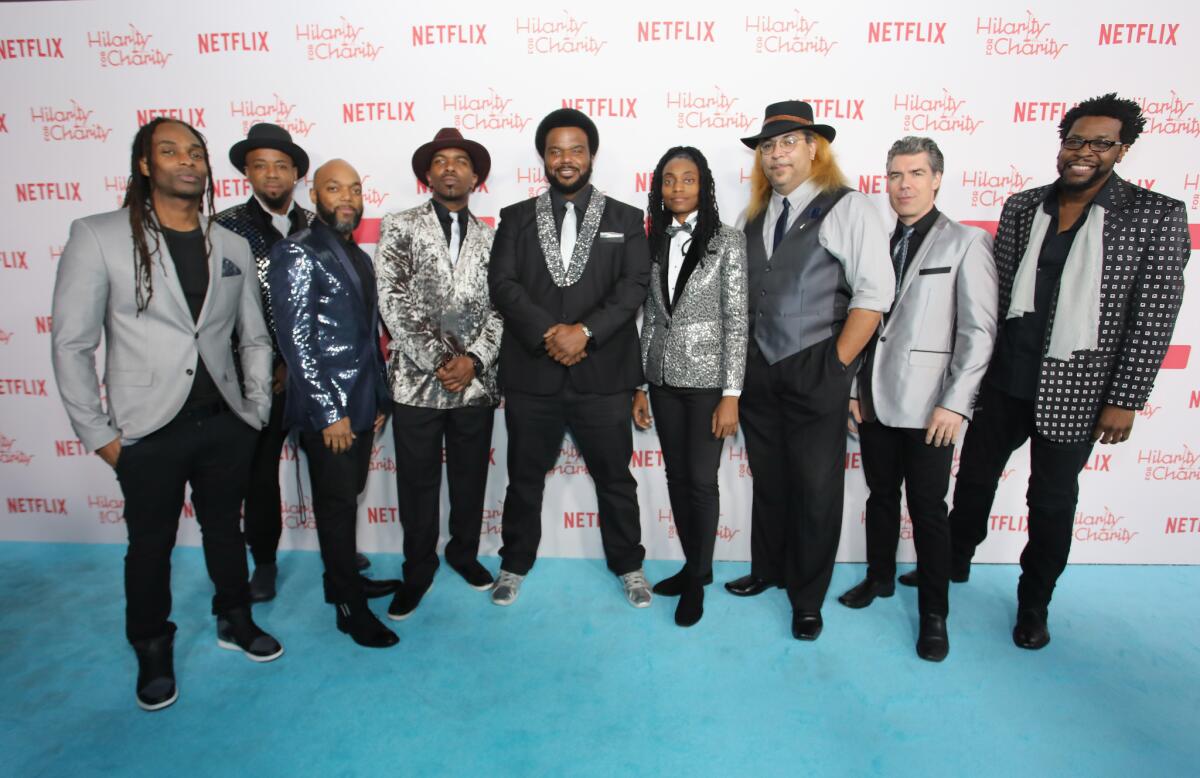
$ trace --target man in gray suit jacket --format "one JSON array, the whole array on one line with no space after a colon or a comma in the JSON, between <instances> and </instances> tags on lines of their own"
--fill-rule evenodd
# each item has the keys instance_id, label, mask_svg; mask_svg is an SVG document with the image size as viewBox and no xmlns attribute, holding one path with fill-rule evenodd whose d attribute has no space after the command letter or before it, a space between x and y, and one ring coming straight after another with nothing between
<instances>
[{"instance_id":1,"label":"man in gray suit jacket","mask_svg":"<svg viewBox=\"0 0 1200 778\"><path fill-rule=\"evenodd\" d=\"M423 205L384 217L375 258L380 314L391 335L389 377L391 391L399 515L404 532L404 585L398 589L388 610L389 619L403 620L413 612L431 585L437 566L443 445L450 491L449 540L444 551L447 563L476 590L489 591L494 579L477 559L495 410L500 398L496 382L496 365L503 324L489 297L487 275L494 230L468 210L469 194L487 179L491 157L481 144L465 139L455 128L444 128L412 155L412 171L431 188L432 198Z\"/></svg>"},{"instance_id":2,"label":"man in gray suit jacket","mask_svg":"<svg viewBox=\"0 0 1200 778\"><path fill-rule=\"evenodd\" d=\"M254 261L246 240L211 221L213 186L204 139L184 122L159 118L141 128L134 139L131 177L123 209L74 221L59 264L53 300L52 358L57 383L72 426L83 444L114 468L124 496L129 545L125 561L126 633L138 656L137 703L148 711L166 707L176 700L172 655L174 624L170 622L170 558L188 483L201 531L207 567L216 590L212 607L217 617L218 646L242 651L254 661L271 661L284 649L252 622L240 514L257 430L266 422L270 403L271 341L263 318ZM104 377L108 405L102 401L95 354L103 334L106 345ZM229 342L237 330L245 390L239 386ZM208 216L200 214L207 192Z\"/></svg>"},{"instance_id":3,"label":"man in gray suit jacket","mask_svg":"<svg viewBox=\"0 0 1200 778\"><path fill-rule=\"evenodd\" d=\"M918 556L920 630L916 653L925 660L942 661L949 649L946 627L950 546L946 502L954 445L963 419L969 418L995 339L999 284L988 233L950 220L933 205L944 171L944 157L933 139L908 136L896 142L887 153L888 200L899 218L891 242L897 289L892 311L884 316L852 391L850 409L860 434L864 473L870 493L865 514L868 566L866 579L838 598L850 608L865 608L876 597L889 597L894 593L895 557L900 525L900 487L904 483Z\"/></svg>"}]
</instances>

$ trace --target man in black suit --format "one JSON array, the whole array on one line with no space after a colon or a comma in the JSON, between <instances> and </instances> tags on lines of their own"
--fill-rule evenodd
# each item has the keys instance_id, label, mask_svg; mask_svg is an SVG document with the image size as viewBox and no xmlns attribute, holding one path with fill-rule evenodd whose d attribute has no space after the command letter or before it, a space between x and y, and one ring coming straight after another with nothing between
<instances>
[{"instance_id":1,"label":"man in black suit","mask_svg":"<svg viewBox=\"0 0 1200 778\"><path fill-rule=\"evenodd\" d=\"M1014 644L1034 651L1048 645L1047 609L1057 580L1066 567L1074 528L1079 476L1095 444L1119 444L1129 439L1136 413L1146 404L1170 341L1183 296L1184 269L1192 252L1184 203L1123 181L1114 171L1146 123L1137 102L1109 94L1083 101L1066 113L1059 126L1058 180L1011 196L1003 206L995 242L995 257L999 278L999 329L995 349L964 443L949 521L952 541L951 581L967 581L975 548L986 538L991 506L1001 473L1011 453L1029 439L1031 472L1027 494L1029 539L1022 553Z\"/></svg>"},{"instance_id":2,"label":"man in black suit","mask_svg":"<svg viewBox=\"0 0 1200 778\"><path fill-rule=\"evenodd\" d=\"M603 545L610 570L621 577L627 600L636 607L648 607L652 596L641 569L644 556L635 481L628 467L632 453L632 434L629 417L633 391L642 381L639 340L634 317L645 297L650 273L649 251L641 211L605 196L589 184L593 159L598 147L598 131L589 117L574 109L559 109L544 117L535 134L536 145L545 162L549 191L503 209L488 268L492 301L505 321L499 361L499 379L505 393L509 476L502 528L501 571L491 596L496 605L509 605L517 598L522 580L534 564L541 535L541 511L546 472L555 464L566 429L570 429L595 483Z\"/></svg>"}]
</instances>

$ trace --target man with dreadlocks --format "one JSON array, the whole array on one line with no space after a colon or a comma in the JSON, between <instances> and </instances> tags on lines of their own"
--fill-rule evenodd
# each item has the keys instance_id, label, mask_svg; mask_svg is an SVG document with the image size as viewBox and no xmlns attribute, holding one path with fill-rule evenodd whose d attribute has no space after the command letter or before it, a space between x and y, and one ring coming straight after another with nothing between
<instances>
[{"instance_id":1,"label":"man with dreadlocks","mask_svg":"<svg viewBox=\"0 0 1200 778\"><path fill-rule=\"evenodd\" d=\"M975 548L986 538L991 506L1001 473L1012 452L1029 439L1031 470L1027 495L1029 538L1020 559L1022 571L1017 588L1018 608L1012 638L1018 647L1036 650L1050 642L1047 620L1052 591L1068 560L1078 496L1078 477L1088 460L1094 443L1119 444L1129 439L1135 415L1147 401L1170 341L1182 300L1185 266L1192 252L1186 215L1182 202L1126 182L1113 171L1146 125L1138 103L1112 93L1083 101L1067 112L1059 125L1058 180L1011 196L1003 207L994 244L999 279L999 327L995 350L964 442L951 513L951 581L967 581Z\"/></svg>"},{"instance_id":2,"label":"man with dreadlocks","mask_svg":"<svg viewBox=\"0 0 1200 778\"><path fill-rule=\"evenodd\" d=\"M816 640L824 627L820 611L831 579L842 524L846 417L851 383L862 352L894 297L895 277L889 258L887 235L866 196L848 189L833 154L834 127L814 123L811 104L794 100L768 105L760 132L741 141L755 152L752 196L744 229L747 244L750 331L746 373L740 410L753 476L750 574L725 584L737 596L756 596L769 588L786 586L793 612L792 633L797 640Z\"/></svg>"},{"instance_id":3,"label":"man with dreadlocks","mask_svg":"<svg viewBox=\"0 0 1200 778\"><path fill-rule=\"evenodd\" d=\"M114 469L123 493L129 544L125 562L126 634L138 657L137 704L148 711L166 708L178 698L173 669L173 625L171 621L170 561L187 484L202 533L206 565L215 588L212 609L217 618L218 646L241 651L257 663L273 660L284 652L279 643L256 626L251 617L247 565L239 519L256 433L267 420L270 403L271 340L263 318L253 258L247 241L213 222L213 186L205 141L192 127L177 120L158 118L139 129L133 141L130 178L123 209L74 221L60 261L53 298L52 356L56 379L68 416L79 439ZM106 408L97 378L95 354L104 335ZM239 388L229 342L237 331L245 390Z\"/></svg>"}]
</instances>

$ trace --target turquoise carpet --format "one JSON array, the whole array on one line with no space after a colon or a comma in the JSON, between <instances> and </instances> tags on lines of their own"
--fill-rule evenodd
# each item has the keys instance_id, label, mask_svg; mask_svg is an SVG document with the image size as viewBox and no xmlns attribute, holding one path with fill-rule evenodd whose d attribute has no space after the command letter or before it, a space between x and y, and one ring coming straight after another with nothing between
<instances>
[{"instance_id":1,"label":"turquoise carpet","mask_svg":"<svg viewBox=\"0 0 1200 778\"><path fill-rule=\"evenodd\" d=\"M159 713L145 714L134 705L135 658L123 638L122 547L5 543L0 544L0 584L7 600L0 617L0 772L14 776L162 775L294 776L514 776L1087 775L1196 775L1200 768L1200 567L1070 567L1060 583L1049 619L1053 642L1041 652L1020 651L1011 644L1016 567L976 565L970 582L951 589L950 658L936 666L915 657L916 591L906 588L862 611L849 611L833 598L862 577L862 565L837 565L819 642L805 645L790 638L788 604L781 590L743 601L726 594L718 583L746 572L746 564L719 564L700 625L682 630L672 623L674 599L657 598L650 610L632 610L600 560L539 560L514 607L498 608L444 567L415 615L397 626L401 645L384 651L361 649L334 628L334 610L321 602L319 557L306 551L282 554L279 598L254 610L257 621L284 642L286 655L262 666L216 646L207 577L199 549L178 549L174 556L177 704ZM400 557L375 554L372 575L397 575ZM676 563L647 563L652 581L675 572Z\"/></svg>"}]
</instances>

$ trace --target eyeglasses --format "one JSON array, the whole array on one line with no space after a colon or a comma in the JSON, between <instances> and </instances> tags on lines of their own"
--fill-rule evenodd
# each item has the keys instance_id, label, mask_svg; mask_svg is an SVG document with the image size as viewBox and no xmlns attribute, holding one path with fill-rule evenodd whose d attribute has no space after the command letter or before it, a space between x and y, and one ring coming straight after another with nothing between
<instances>
[{"instance_id":1,"label":"eyeglasses","mask_svg":"<svg viewBox=\"0 0 1200 778\"><path fill-rule=\"evenodd\" d=\"M1077 150L1082 149L1086 144L1093 152L1102 153L1109 151L1113 146L1124 145L1118 141L1114 141L1105 139L1085 139L1075 136L1071 136L1061 141L1061 147L1070 150Z\"/></svg>"},{"instance_id":2,"label":"eyeglasses","mask_svg":"<svg viewBox=\"0 0 1200 778\"><path fill-rule=\"evenodd\" d=\"M759 143L757 147L759 151L765 154L771 154L775 149L777 144L783 151L788 152L792 151L804 138L790 134L781 138L764 140Z\"/></svg>"}]
</instances>

